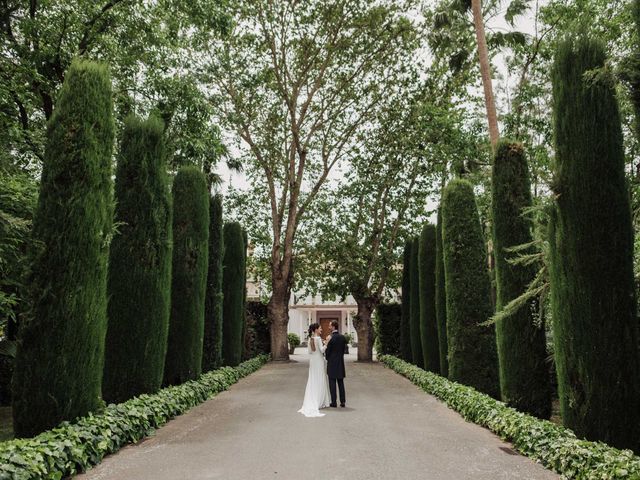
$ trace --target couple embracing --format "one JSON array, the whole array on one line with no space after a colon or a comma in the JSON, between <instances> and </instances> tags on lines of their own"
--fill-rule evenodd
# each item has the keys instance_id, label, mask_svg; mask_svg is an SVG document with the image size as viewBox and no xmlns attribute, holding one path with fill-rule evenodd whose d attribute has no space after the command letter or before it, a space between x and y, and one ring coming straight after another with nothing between
<instances>
[{"instance_id":1,"label":"couple embracing","mask_svg":"<svg viewBox=\"0 0 640 480\"><path fill-rule=\"evenodd\" d=\"M329 325L330 333L325 342L321 339L322 327L316 323L309 326L308 352L309 356L309 374L302 408L298 412L308 417L320 417L325 416L318 410L328 407L337 407L336 382L338 387L341 407L345 407L345 396L344 381L345 375L344 356L347 345L345 337L338 332L338 322L334 320Z\"/></svg>"}]
</instances>

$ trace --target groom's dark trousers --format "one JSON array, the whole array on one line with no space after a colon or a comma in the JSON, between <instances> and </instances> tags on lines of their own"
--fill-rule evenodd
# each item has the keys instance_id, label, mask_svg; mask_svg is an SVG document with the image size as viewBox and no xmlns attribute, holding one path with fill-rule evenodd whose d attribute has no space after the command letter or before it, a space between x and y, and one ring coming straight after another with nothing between
<instances>
[{"instance_id":1,"label":"groom's dark trousers","mask_svg":"<svg viewBox=\"0 0 640 480\"><path fill-rule=\"evenodd\" d=\"M329 385L331 398L331 405L336 406L337 397L336 392L336 384L337 382L340 398L340 403L344 405L346 402L346 397L344 383L345 374L344 355L346 344L346 340L344 336L334 331L328 344L325 353L327 361L327 373L329 381Z\"/></svg>"}]
</instances>

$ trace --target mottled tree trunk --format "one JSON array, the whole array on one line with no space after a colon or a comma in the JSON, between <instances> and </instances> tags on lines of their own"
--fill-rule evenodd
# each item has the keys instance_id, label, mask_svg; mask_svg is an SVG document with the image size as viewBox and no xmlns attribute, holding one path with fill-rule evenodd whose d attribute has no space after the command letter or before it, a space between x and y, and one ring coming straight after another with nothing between
<instances>
[{"instance_id":1,"label":"mottled tree trunk","mask_svg":"<svg viewBox=\"0 0 640 480\"><path fill-rule=\"evenodd\" d=\"M287 333L289 320L288 309L289 298L291 289L286 278L279 278L274 275L272 282L272 295L267 306L268 310L268 317L270 321L271 345L271 350L272 360L277 361L289 361L289 353Z\"/></svg>"},{"instance_id":2,"label":"mottled tree trunk","mask_svg":"<svg viewBox=\"0 0 640 480\"><path fill-rule=\"evenodd\" d=\"M358 308L356 317L354 319L354 326L358 335L358 361L363 362L371 362L373 358L372 354L374 335L372 319L372 315L377 305L376 300L369 298L356 298Z\"/></svg>"}]
</instances>

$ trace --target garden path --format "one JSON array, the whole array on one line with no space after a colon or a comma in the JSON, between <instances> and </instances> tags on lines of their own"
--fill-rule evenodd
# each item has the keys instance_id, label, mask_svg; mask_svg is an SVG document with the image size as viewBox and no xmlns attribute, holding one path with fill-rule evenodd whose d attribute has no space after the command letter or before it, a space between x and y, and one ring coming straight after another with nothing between
<instances>
[{"instance_id":1,"label":"garden path","mask_svg":"<svg viewBox=\"0 0 640 480\"><path fill-rule=\"evenodd\" d=\"M377 363L363 364L355 363L355 354L348 357L346 386L348 408L328 409L324 418L306 418L296 412L302 403L308 363L302 349L298 349L293 362L285 364L269 364L224 392L157 430L156 435L116 453L85 474L74 477L79 480L138 480L281 479L366 480L385 479L474 480L555 479L559 477L531 460L517 454L504 442L487 430L467 422L433 397L424 393L404 378Z\"/></svg>"}]
</instances>

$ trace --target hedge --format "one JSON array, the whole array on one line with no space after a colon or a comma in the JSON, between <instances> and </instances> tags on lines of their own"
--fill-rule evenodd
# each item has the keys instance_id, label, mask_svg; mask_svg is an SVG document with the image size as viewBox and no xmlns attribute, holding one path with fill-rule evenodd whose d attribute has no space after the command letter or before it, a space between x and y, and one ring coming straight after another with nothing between
<instances>
[{"instance_id":1,"label":"hedge","mask_svg":"<svg viewBox=\"0 0 640 480\"><path fill-rule=\"evenodd\" d=\"M378 359L385 365L408 379L427 393L441 400L449 407L461 414L463 418L488 429L505 440L510 442L517 451L567 478L582 480L603 480L636 479L640 478L640 457L634 455L631 450L620 450L601 442L594 442L578 439L571 430L551 422L518 411L470 387L453 382L433 373L422 370L396 357L390 356L382 356Z\"/></svg>"},{"instance_id":2,"label":"hedge","mask_svg":"<svg viewBox=\"0 0 640 480\"><path fill-rule=\"evenodd\" d=\"M245 235L242 227L237 221L224 224L223 233L224 252L223 259L223 324L222 347L222 360L224 365L235 366L242 361L244 343L245 305L246 276L246 250Z\"/></svg>"},{"instance_id":3,"label":"hedge","mask_svg":"<svg viewBox=\"0 0 640 480\"><path fill-rule=\"evenodd\" d=\"M418 268L419 272L419 296L420 330L424 368L435 373L440 373L440 355L436 313L436 282L435 278L436 258L436 227L431 224L425 224L420 235L418 248L419 254Z\"/></svg>"},{"instance_id":4,"label":"hedge","mask_svg":"<svg viewBox=\"0 0 640 480\"><path fill-rule=\"evenodd\" d=\"M401 350L400 345L400 339L402 309L401 305L396 303L383 303L378 306L376 312L376 323L377 337L379 344L379 354L383 354L400 355Z\"/></svg>"},{"instance_id":5,"label":"hedge","mask_svg":"<svg viewBox=\"0 0 640 480\"><path fill-rule=\"evenodd\" d=\"M559 43L552 73L555 135L554 208L549 226L551 295L555 357L561 411L564 424L580 435L590 439L604 441L619 448L633 448L640 452L640 365L636 295L634 281L634 235L625 168L626 164L620 113L617 102L615 85L607 79L599 78L585 81L585 76L604 68L607 63L606 46L600 41L581 34Z\"/></svg>"},{"instance_id":6,"label":"hedge","mask_svg":"<svg viewBox=\"0 0 640 480\"><path fill-rule=\"evenodd\" d=\"M410 324L411 294L410 264L412 247L412 240L410 239L405 242L403 254L403 265L401 295L401 316L399 338L400 336L400 355L403 359L411 361L412 359Z\"/></svg>"},{"instance_id":7,"label":"hedge","mask_svg":"<svg viewBox=\"0 0 640 480\"><path fill-rule=\"evenodd\" d=\"M105 346L104 374L102 387L103 397L107 403L120 403L143 393L155 393L161 388L167 345L170 305L172 242L171 196L167 179L164 140L164 123L153 116L144 121L132 115L126 119L117 165L115 185L116 210L115 219L120 226L111 243L108 276L108 322Z\"/></svg>"},{"instance_id":8,"label":"hedge","mask_svg":"<svg viewBox=\"0 0 640 480\"><path fill-rule=\"evenodd\" d=\"M422 350L422 346L420 322L420 307L419 262L419 245L420 241L419 237L414 237L411 244L411 251L409 268L410 286L410 299L409 322L410 341L413 363L422 368L424 365L424 358Z\"/></svg>"},{"instance_id":9,"label":"hedge","mask_svg":"<svg viewBox=\"0 0 640 480\"><path fill-rule=\"evenodd\" d=\"M107 326L107 268L113 216L112 155L115 132L111 81L107 66L75 59L66 75L47 129L47 137L38 204L33 222L34 260L30 273L30 312L20 324L13 382L13 407L14 429L17 436L28 437L53 427L61 422L82 416L100 407L105 338Z\"/></svg>"},{"instance_id":10,"label":"hedge","mask_svg":"<svg viewBox=\"0 0 640 480\"><path fill-rule=\"evenodd\" d=\"M0 480L58 479L79 473L97 464L107 455L115 452L125 445L139 441L170 420L225 390L242 378L258 370L270 358L263 354L234 368L226 367L205 374L196 380L189 381L181 385L166 388L153 395L144 394L120 404L111 404L100 414L87 416L72 423L66 422L33 438L13 440L0 443Z\"/></svg>"}]
</instances>

